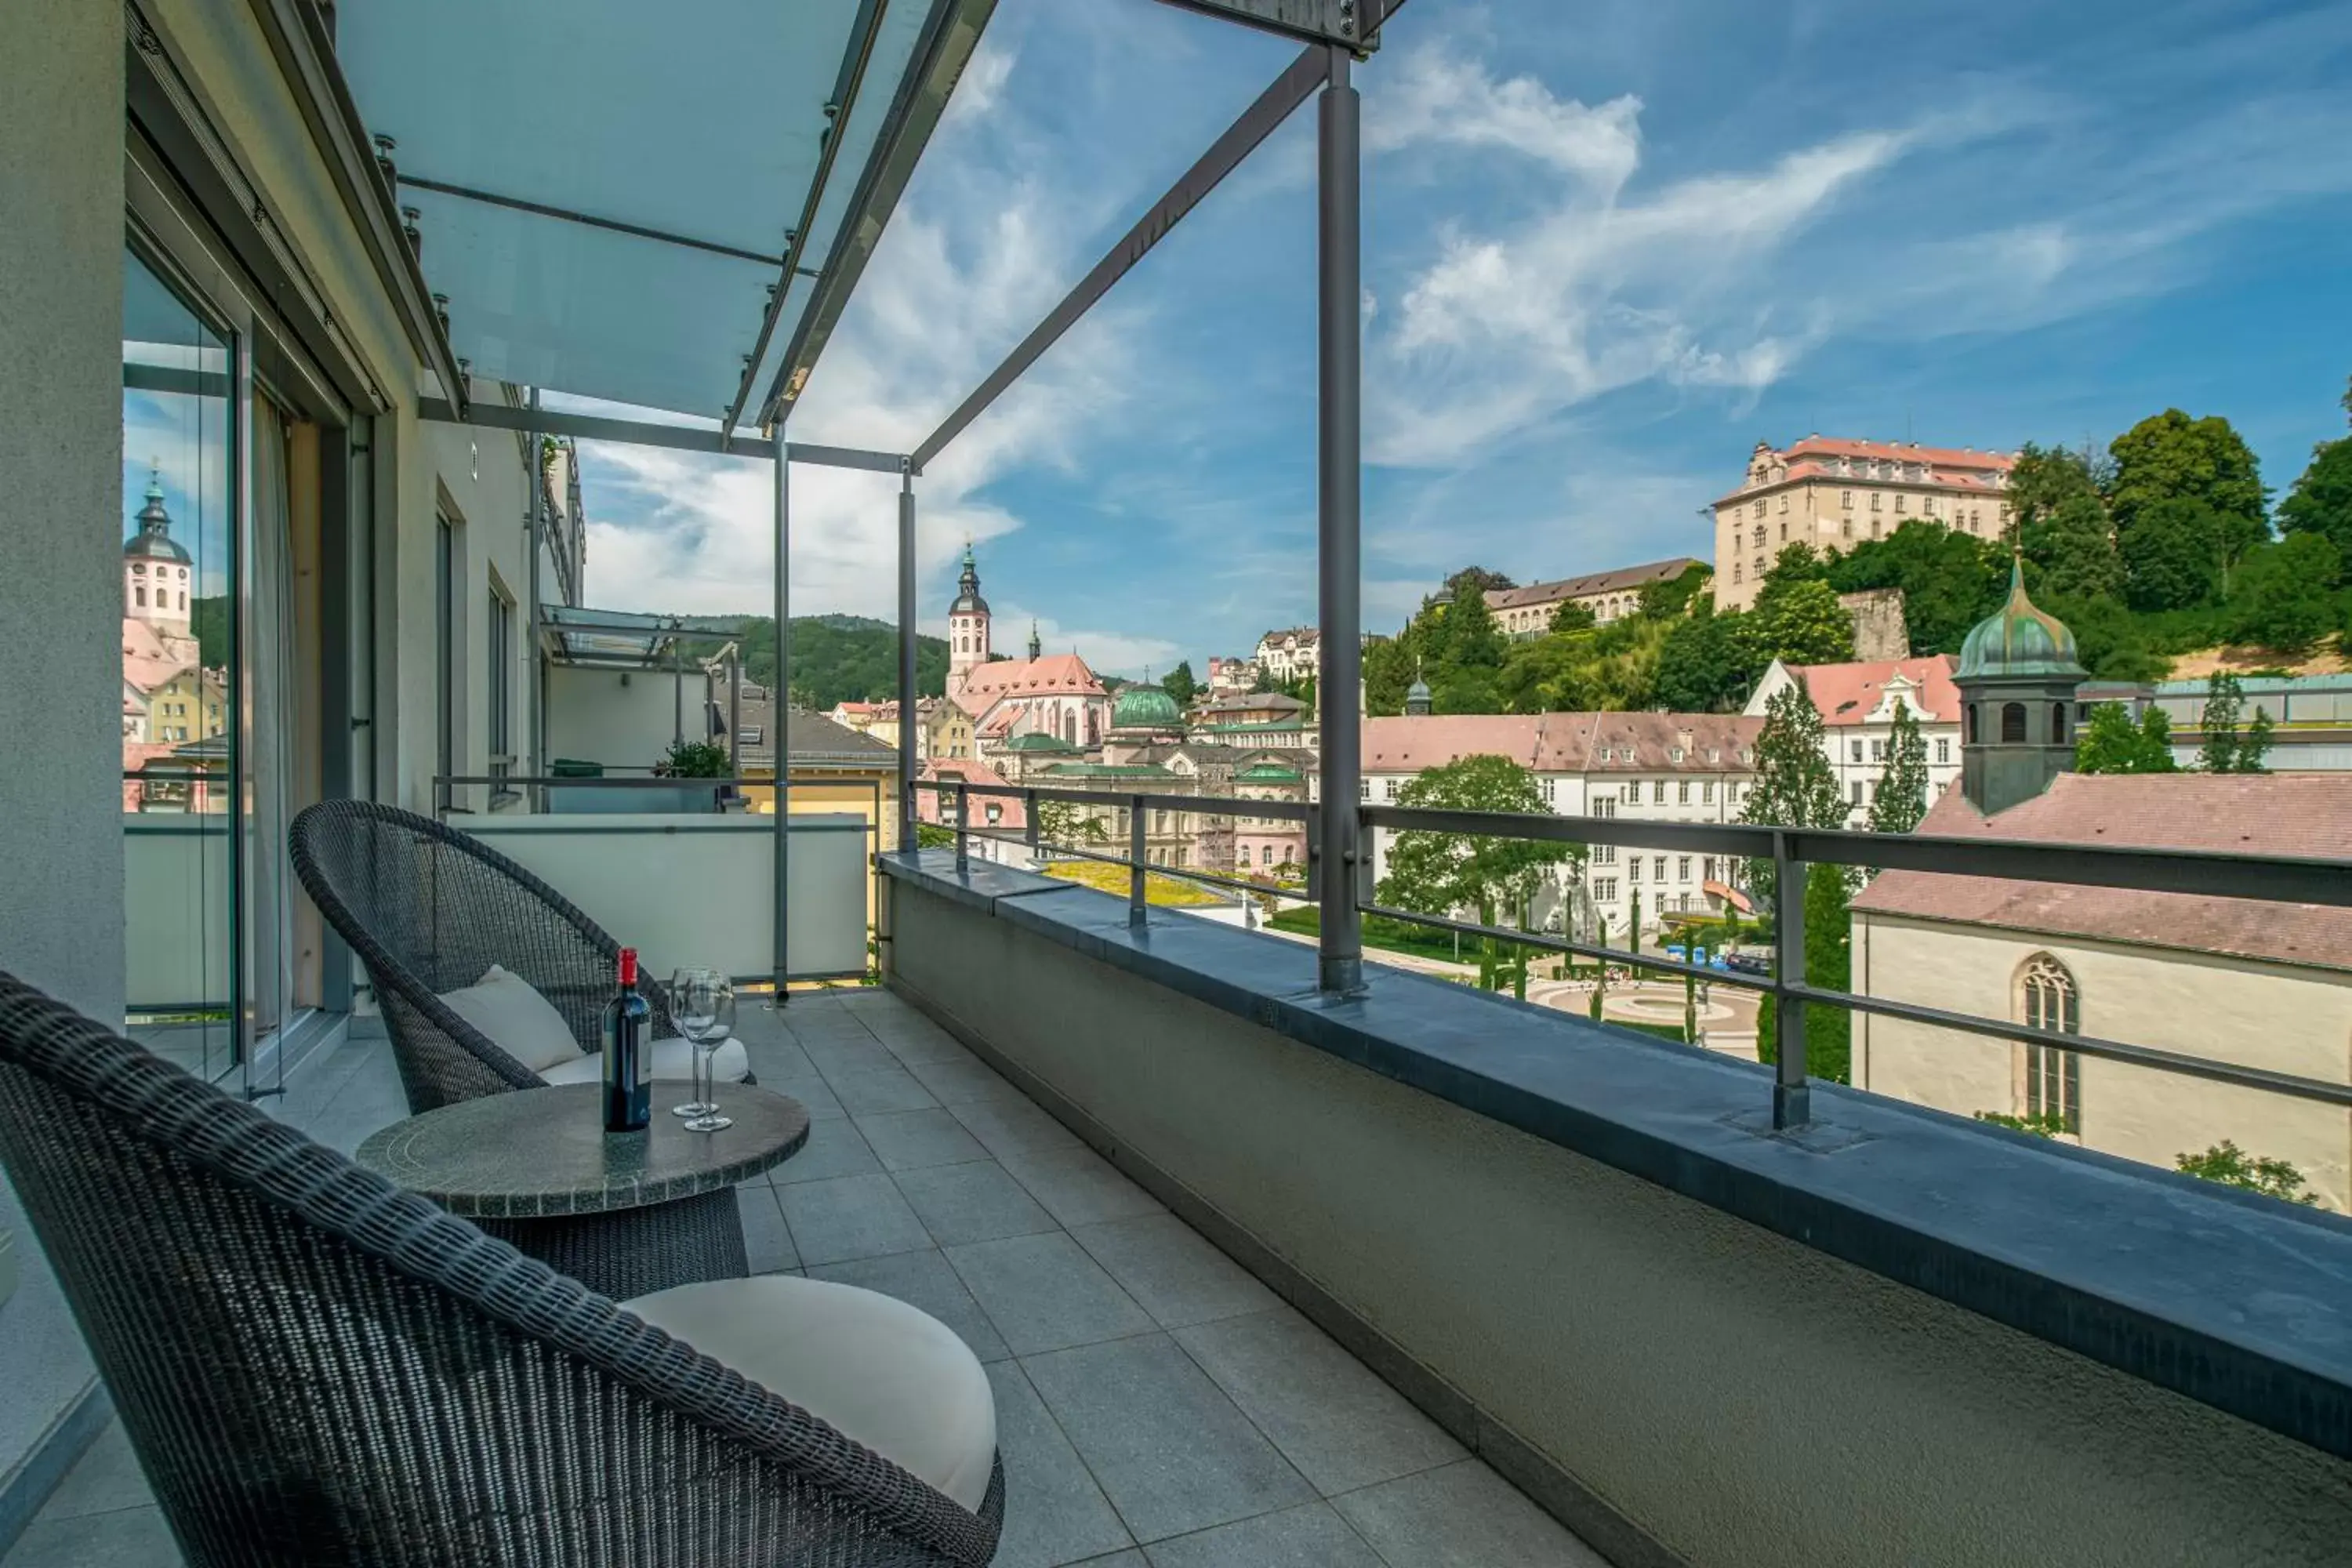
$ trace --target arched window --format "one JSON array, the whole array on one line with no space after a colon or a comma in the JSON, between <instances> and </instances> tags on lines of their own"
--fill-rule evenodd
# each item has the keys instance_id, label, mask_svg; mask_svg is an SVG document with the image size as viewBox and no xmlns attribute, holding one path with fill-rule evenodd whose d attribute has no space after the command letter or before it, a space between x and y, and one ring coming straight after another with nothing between
<instances>
[{"instance_id":1,"label":"arched window","mask_svg":"<svg viewBox=\"0 0 2352 1568\"><path fill-rule=\"evenodd\" d=\"M2063 744L2067 740L2067 719L2066 703L2055 701L2051 708L2051 740L2053 744Z\"/></svg>"},{"instance_id":2,"label":"arched window","mask_svg":"<svg viewBox=\"0 0 2352 1568\"><path fill-rule=\"evenodd\" d=\"M2020 702L2010 702L2002 705L2000 712L2000 741L2004 743L2023 743L2027 738L2027 712L2025 705Z\"/></svg>"},{"instance_id":3,"label":"arched window","mask_svg":"<svg viewBox=\"0 0 2352 1568\"><path fill-rule=\"evenodd\" d=\"M138 606L144 607L147 602L146 590L143 585L134 587L135 603Z\"/></svg>"},{"instance_id":4,"label":"arched window","mask_svg":"<svg viewBox=\"0 0 2352 1568\"><path fill-rule=\"evenodd\" d=\"M2080 1132L2081 1098L2078 1053L2032 1041L2021 1047L2020 1112L2028 1119L2046 1119L2071 1134ZM2064 1035L2080 1034L2079 991L2072 973L2056 958L2045 952L2035 954L2021 966L2017 984L2017 1010L2020 1020L2032 1027Z\"/></svg>"},{"instance_id":5,"label":"arched window","mask_svg":"<svg viewBox=\"0 0 2352 1568\"><path fill-rule=\"evenodd\" d=\"M184 590L178 595L178 603L177 607L182 610L186 610L186 595Z\"/></svg>"}]
</instances>

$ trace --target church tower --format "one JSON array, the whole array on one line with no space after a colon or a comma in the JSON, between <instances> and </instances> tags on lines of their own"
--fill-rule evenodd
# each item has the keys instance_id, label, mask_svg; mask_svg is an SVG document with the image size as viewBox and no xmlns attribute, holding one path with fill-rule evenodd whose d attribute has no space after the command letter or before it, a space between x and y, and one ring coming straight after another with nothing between
<instances>
[{"instance_id":1,"label":"church tower","mask_svg":"<svg viewBox=\"0 0 2352 1568\"><path fill-rule=\"evenodd\" d=\"M950 655L948 687L950 693L961 690L972 668L987 661L990 656L990 610L981 593L974 558L969 542L962 562L958 595L950 606L949 637Z\"/></svg>"},{"instance_id":2,"label":"church tower","mask_svg":"<svg viewBox=\"0 0 2352 1568\"><path fill-rule=\"evenodd\" d=\"M2033 605L2025 592L2020 562L2013 564L2009 597L2001 608L1973 628L1965 639L1954 677L1963 713L1962 789L1965 797L1987 816L2042 795L2057 774L2072 769L2074 753L2074 717L2077 688L2086 678L2071 629Z\"/></svg>"},{"instance_id":3,"label":"church tower","mask_svg":"<svg viewBox=\"0 0 2352 1568\"><path fill-rule=\"evenodd\" d=\"M123 545L124 617L154 625L166 637L185 637L190 629L191 554L170 536L171 520L164 506L159 471L152 473L136 521L140 529Z\"/></svg>"}]
</instances>

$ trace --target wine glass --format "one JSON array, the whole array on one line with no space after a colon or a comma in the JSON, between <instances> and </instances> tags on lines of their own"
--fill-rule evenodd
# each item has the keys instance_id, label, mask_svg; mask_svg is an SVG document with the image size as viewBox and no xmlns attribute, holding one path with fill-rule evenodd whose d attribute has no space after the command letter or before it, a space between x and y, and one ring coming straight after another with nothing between
<instances>
[{"instance_id":1,"label":"wine glass","mask_svg":"<svg viewBox=\"0 0 2352 1568\"><path fill-rule=\"evenodd\" d=\"M672 1023L695 1049L696 1057L690 1077L689 1100L672 1108L673 1114L688 1120L710 1114L716 1108L706 1100L701 1091L700 1039L710 1033L715 1022L705 1010L715 995L710 984L719 979L714 971L694 966L682 966L674 971L667 986Z\"/></svg>"},{"instance_id":2,"label":"wine glass","mask_svg":"<svg viewBox=\"0 0 2352 1568\"><path fill-rule=\"evenodd\" d=\"M730 1037L735 1018L735 1000L731 983L722 972L698 969L688 980L685 989L688 999L685 1016L673 1015L695 1050L696 1096L703 1110L685 1123L687 1130L712 1133L732 1125L731 1118L719 1114L715 1097L714 1054L719 1046Z\"/></svg>"}]
</instances>

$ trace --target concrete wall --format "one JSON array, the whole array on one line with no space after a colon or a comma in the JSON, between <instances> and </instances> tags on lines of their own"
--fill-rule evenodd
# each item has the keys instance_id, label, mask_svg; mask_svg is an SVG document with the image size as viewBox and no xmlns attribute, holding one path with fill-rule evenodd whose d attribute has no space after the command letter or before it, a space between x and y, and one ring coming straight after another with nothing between
<instances>
[{"instance_id":1,"label":"concrete wall","mask_svg":"<svg viewBox=\"0 0 2352 1568\"><path fill-rule=\"evenodd\" d=\"M0 626L8 633L0 665L0 965L100 1018L120 1017L123 996L121 746L121 471L123 39L121 9L81 0L21 0L0 27ZM44 1258L21 1244L21 1284L0 1311L0 1500L33 1496L18 1467L92 1384L92 1370ZM0 1181L0 1225L24 1238L26 1226L14 1196ZM20 1522L0 1507L0 1546Z\"/></svg>"},{"instance_id":2,"label":"concrete wall","mask_svg":"<svg viewBox=\"0 0 2352 1568\"><path fill-rule=\"evenodd\" d=\"M550 670L548 681L549 756L601 763L610 771L644 771L661 760L677 734L677 693L682 683L686 738L704 740L704 679L700 669L690 666L680 678L668 671L623 671L558 667Z\"/></svg>"},{"instance_id":3,"label":"concrete wall","mask_svg":"<svg viewBox=\"0 0 2352 1568\"><path fill-rule=\"evenodd\" d=\"M1694 1564L1749 1568L1963 1564L2339 1563L2352 1517L2352 1466L2053 1347L1073 952L1058 943L892 879L895 984L1099 1122L1121 1163L1165 1173L1673 1553Z\"/></svg>"},{"instance_id":4,"label":"concrete wall","mask_svg":"<svg viewBox=\"0 0 2352 1568\"><path fill-rule=\"evenodd\" d=\"M2078 984L2080 1030L2085 1034L2340 1084L2352 1080L2352 975L2209 955L1863 914L1855 918L1853 973L1856 991L1991 1018L2022 1017L2016 986L2021 967L2037 953L2049 953L2065 965ZM2302 1173L2328 1208L2352 1211L2352 1112L2339 1107L2084 1057L2079 1061L2082 1145L2170 1169L2177 1156L2230 1140L2251 1154L2287 1160ZM1853 1072L1856 1086L1958 1114L2022 1113L2022 1047L2011 1042L1865 1015L1854 1026Z\"/></svg>"}]
</instances>

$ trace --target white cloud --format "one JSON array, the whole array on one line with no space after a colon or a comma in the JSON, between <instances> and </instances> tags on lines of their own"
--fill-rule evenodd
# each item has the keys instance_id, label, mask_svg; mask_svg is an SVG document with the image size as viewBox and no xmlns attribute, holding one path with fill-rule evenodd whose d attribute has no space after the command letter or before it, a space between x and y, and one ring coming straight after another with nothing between
<instances>
[{"instance_id":1,"label":"white cloud","mask_svg":"<svg viewBox=\"0 0 2352 1568\"><path fill-rule=\"evenodd\" d=\"M1631 176L1640 161L1639 99L1627 94L1595 107L1556 97L1542 82L1526 75L1498 81L1475 63L1457 58L1434 43L1406 51L1381 76L1365 120L1365 148L1375 154L1422 145L1510 151L1550 166L1601 192L1612 194Z\"/></svg>"}]
</instances>

